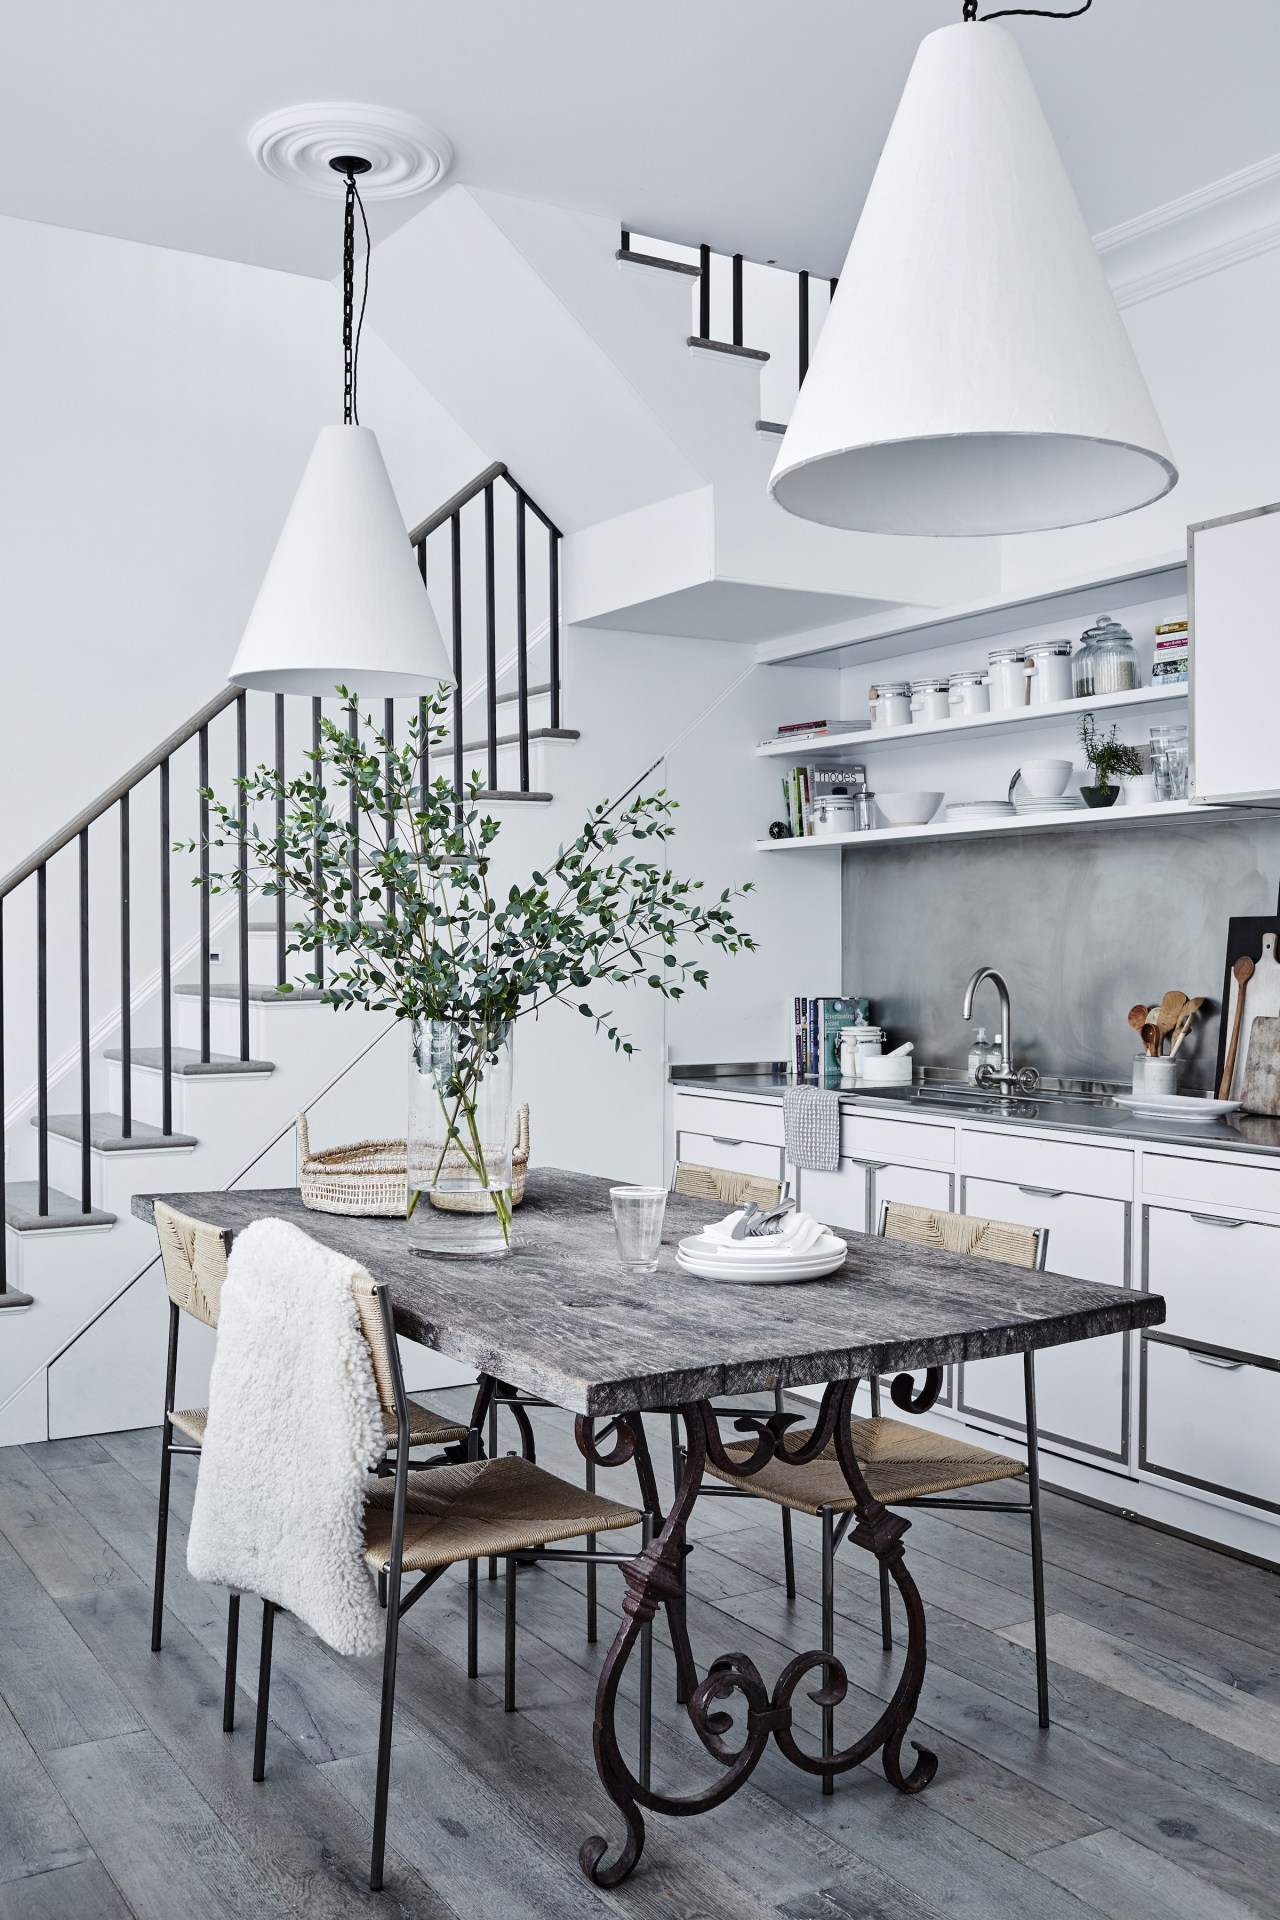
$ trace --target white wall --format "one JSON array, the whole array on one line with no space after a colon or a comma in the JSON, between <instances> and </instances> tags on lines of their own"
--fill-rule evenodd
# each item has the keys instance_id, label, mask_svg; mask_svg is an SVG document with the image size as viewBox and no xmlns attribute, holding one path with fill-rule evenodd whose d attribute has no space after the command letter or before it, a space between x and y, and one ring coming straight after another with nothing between
<instances>
[{"instance_id":1,"label":"white wall","mask_svg":"<svg viewBox=\"0 0 1280 1920\"><path fill-rule=\"evenodd\" d=\"M9 219L0 219L0 415L4 422L0 485L0 615L5 671L0 723L0 863L9 867L218 690L319 425L341 417L340 318L336 290L325 282ZM377 428L406 517L422 516L493 456L480 450L377 340L375 285L361 366L362 417Z\"/></svg>"}]
</instances>

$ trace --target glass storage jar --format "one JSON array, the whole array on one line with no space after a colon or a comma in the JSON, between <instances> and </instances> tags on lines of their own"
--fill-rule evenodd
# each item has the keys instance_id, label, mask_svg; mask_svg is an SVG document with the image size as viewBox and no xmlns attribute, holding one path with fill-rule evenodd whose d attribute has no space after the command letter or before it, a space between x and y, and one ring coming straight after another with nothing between
<instances>
[{"instance_id":1,"label":"glass storage jar","mask_svg":"<svg viewBox=\"0 0 1280 1920\"><path fill-rule=\"evenodd\" d=\"M1090 648L1089 684L1083 691L1091 697L1134 689L1139 685L1138 659L1131 633L1105 613L1082 637L1082 643ZM1082 690L1076 679L1076 693L1078 698Z\"/></svg>"},{"instance_id":2,"label":"glass storage jar","mask_svg":"<svg viewBox=\"0 0 1280 1920\"><path fill-rule=\"evenodd\" d=\"M1155 784L1155 799L1161 802L1187 799L1189 786L1188 730L1186 724L1150 728L1150 747L1151 769Z\"/></svg>"}]
</instances>

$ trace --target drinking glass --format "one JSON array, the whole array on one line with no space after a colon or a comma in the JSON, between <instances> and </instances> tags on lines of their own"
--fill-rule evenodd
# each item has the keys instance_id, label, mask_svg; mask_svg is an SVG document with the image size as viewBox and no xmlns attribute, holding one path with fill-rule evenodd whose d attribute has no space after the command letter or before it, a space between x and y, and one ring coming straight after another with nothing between
<instances>
[{"instance_id":1,"label":"drinking glass","mask_svg":"<svg viewBox=\"0 0 1280 1920\"><path fill-rule=\"evenodd\" d=\"M639 1274L652 1272L657 1268L667 1195L664 1188L643 1186L611 1187L610 1193L620 1265L629 1272Z\"/></svg>"},{"instance_id":2,"label":"drinking glass","mask_svg":"<svg viewBox=\"0 0 1280 1920\"><path fill-rule=\"evenodd\" d=\"M1156 797L1161 802L1187 798L1189 779L1188 738L1186 726L1155 727L1150 730L1151 750L1151 766L1156 785Z\"/></svg>"}]
</instances>

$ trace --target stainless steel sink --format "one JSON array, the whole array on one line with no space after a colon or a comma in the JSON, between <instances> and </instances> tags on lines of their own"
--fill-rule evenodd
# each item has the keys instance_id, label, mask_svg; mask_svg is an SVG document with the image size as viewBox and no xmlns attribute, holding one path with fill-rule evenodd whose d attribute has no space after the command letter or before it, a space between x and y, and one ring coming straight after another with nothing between
<instances>
[{"instance_id":1,"label":"stainless steel sink","mask_svg":"<svg viewBox=\"0 0 1280 1920\"><path fill-rule=\"evenodd\" d=\"M997 1089L985 1090L979 1087L921 1086L911 1088L912 1098L922 1103L930 1104L942 1102L970 1107L996 1110L1022 1108L1036 1104L1083 1104L1093 1106L1107 1106L1115 1104L1111 1093L1101 1089L1038 1088L1015 1096L1004 1096Z\"/></svg>"}]
</instances>

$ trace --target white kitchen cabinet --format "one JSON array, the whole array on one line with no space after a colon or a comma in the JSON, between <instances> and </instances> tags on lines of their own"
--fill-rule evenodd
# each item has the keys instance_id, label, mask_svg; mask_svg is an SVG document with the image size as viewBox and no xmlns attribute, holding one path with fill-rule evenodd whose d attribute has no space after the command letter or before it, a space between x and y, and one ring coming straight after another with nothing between
<instances>
[{"instance_id":1,"label":"white kitchen cabinet","mask_svg":"<svg viewBox=\"0 0 1280 1920\"><path fill-rule=\"evenodd\" d=\"M1143 1279L1146 1289L1164 1296L1168 1308L1161 1334L1215 1345L1280 1362L1280 1226L1260 1223L1225 1213L1205 1213L1150 1206L1144 1208Z\"/></svg>"},{"instance_id":2,"label":"white kitchen cabinet","mask_svg":"<svg viewBox=\"0 0 1280 1920\"><path fill-rule=\"evenodd\" d=\"M954 1176L948 1171L880 1161L868 1164L868 1231L877 1230L881 1206L887 1201L945 1211L954 1209Z\"/></svg>"},{"instance_id":3,"label":"white kitchen cabinet","mask_svg":"<svg viewBox=\"0 0 1280 1920\"><path fill-rule=\"evenodd\" d=\"M781 1182L783 1175L781 1148L742 1139L732 1135L710 1135L681 1130L677 1135L676 1152L678 1161L764 1177Z\"/></svg>"},{"instance_id":4,"label":"white kitchen cabinet","mask_svg":"<svg viewBox=\"0 0 1280 1920\"><path fill-rule=\"evenodd\" d=\"M828 1172L798 1170L795 1176L798 1206L841 1232L865 1233L868 1229L868 1171L863 1163L842 1159L836 1171Z\"/></svg>"},{"instance_id":5,"label":"white kitchen cabinet","mask_svg":"<svg viewBox=\"0 0 1280 1920\"><path fill-rule=\"evenodd\" d=\"M1280 698L1280 654L1274 644L1276 579L1280 568L1280 510L1268 506L1189 527L1189 619L1193 640L1190 663L1191 794L1195 800L1280 805L1280 764L1276 752L1274 717Z\"/></svg>"},{"instance_id":6,"label":"white kitchen cabinet","mask_svg":"<svg viewBox=\"0 0 1280 1920\"><path fill-rule=\"evenodd\" d=\"M1142 1342L1139 1467L1143 1471L1280 1514L1280 1467L1275 1438L1280 1429L1280 1369L1233 1360L1148 1336Z\"/></svg>"},{"instance_id":7,"label":"white kitchen cabinet","mask_svg":"<svg viewBox=\"0 0 1280 1920\"><path fill-rule=\"evenodd\" d=\"M961 1210L968 1214L1049 1229L1047 1270L1122 1288L1129 1280L1130 1205L1122 1200L965 1175ZM1119 1334L1039 1351L1036 1357L1037 1420L1041 1441L1123 1465L1129 1458L1128 1413L1129 1337ZM963 1414L1020 1432L1025 1430L1024 1376L1021 1355L964 1364L959 1370L958 1408ZM1010 1269L1010 1293L1018 1287L1017 1269Z\"/></svg>"}]
</instances>

